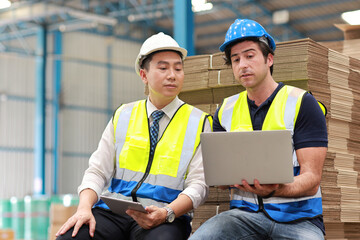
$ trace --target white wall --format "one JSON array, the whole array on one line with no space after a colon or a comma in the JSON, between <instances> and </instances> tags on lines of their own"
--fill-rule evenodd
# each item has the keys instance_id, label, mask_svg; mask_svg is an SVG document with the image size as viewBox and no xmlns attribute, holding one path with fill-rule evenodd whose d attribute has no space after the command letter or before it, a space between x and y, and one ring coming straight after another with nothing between
<instances>
[{"instance_id":1,"label":"white wall","mask_svg":"<svg viewBox=\"0 0 360 240\"><path fill-rule=\"evenodd\" d=\"M61 106L59 116L59 164L58 168L59 184L59 193L75 193L78 186L81 182L83 174L88 165L88 159L92 152L96 149L102 133L113 112L120 104L144 98L144 85L134 70L134 61L142 44L110 37L81 32L63 33L63 54L59 57L62 61L61 96ZM36 62L35 56L1 53L0 58L0 190L0 198L8 198L12 196L22 197L33 192L34 159L35 119L35 96ZM46 79L46 175L46 192L51 194L52 177L53 145L53 89L53 60L60 56L53 56L53 38L51 33L48 38L48 55ZM36 44L36 37L30 37L26 39L26 44L30 50L35 50ZM18 41L6 44L22 48Z\"/></svg>"}]
</instances>

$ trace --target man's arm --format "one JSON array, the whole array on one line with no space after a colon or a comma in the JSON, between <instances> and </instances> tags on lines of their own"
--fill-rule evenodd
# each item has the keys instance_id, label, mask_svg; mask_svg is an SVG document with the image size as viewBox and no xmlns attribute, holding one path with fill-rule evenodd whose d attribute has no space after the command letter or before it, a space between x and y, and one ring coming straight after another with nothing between
<instances>
[{"instance_id":1,"label":"man's arm","mask_svg":"<svg viewBox=\"0 0 360 240\"><path fill-rule=\"evenodd\" d=\"M279 186L274 195L274 196L285 197L301 197L314 195L317 191L320 184L324 162L326 157L327 149L326 147L314 147L312 148L303 148L296 151L298 161L300 165L300 175L296 176L293 183L285 184Z\"/></svg>"},{"instance_id":2,"label":"man's arm","mask_svg":"<svg viewBox=\"0 0 360 240\"><path fill-rule=\"evenodd\" d=\"M115 154L114 131L114 127L111 119L103 132L103 133L97 149L91 156L89 160L89 166L85 173L81 184L78 188L78 194L85 189L91 189L96 192L99 200L102 192L105 186L107 186L113 176L114 171L115 167Z\"/></svg>"},{"instance_id":3,"label":"man's arm","mask_svg":"<svg viewBox=\"0 0 360 240\"><path fill-rule=\"evenodd\" d=\"M126 213L134 219L142 228L146 229L150 229L155 227L165 222L167 214L167 212L164 208L160 208L155 206L150 206L145 208L148 213L143 213L138 211L132 210L127 210ZM187 195L181 194L173 202L168 205L174 212L176 217L179 217L193 209L193 204L191 199Z\"/></svg>"},{"instance_id":4,"label":"man's arm","mask_svg":"<svg viewBox=\"0 0 360 240\"><path fill-rule=\"evenodd\" d=\"M76 236L80 228L83 224L88 224L89 226L89 233L92 238L94 235L96 222L91 210L93 205L96 203L98 198L96 193L93 190L89 189L85 189L80 193L79 200L79 204L76 213L70 218L67 221L59 230L56 234L56 236L62 235L68 231L68 230L74 226L74 230L72 234L72 238Z\"/></svg>"},{"instance_id":5,"label":"man's arm","mask_svg":"<svg viewBox=\"0 0 360 240\"><path fill-rule=\"evenodd\" d=\"M254 185L250 185L244 179L242 182L243 185L233 185L241 190L251 192L259 196L264 197L270 194L275 197L284 197L289 198L302 197L314 195L317 191L320 184L322 174L322 170L326 155L327 149L326 147L316 147L312 148L305 148L297 150L296 152L300 166L300 174L294 178L294 182L287 184L268 184L260 185L257 179L254 181Z\"/></svg>"},{"instance_id":6,"label":"man's arm","mask_svg":"<svg viewBox=\"0 0 360 240\"><path fill-rule=\"evenodd\" d=\"M315 194L320 184L322 174L322 170L326 156L327 148L327 131L325 118L315 98L309 94L305 94L295 126L293 139L300 168L300 172L298 176L296 176L293 183L280 185L262 185L260 186L258 182L251 186L245 183L246 188L239 187L239 189L252 192L257 194L260 196L267 196L275 190L274 195L272 196L283 197L299 197L310 196Z\"/></svg>"},{"instance_id":7,"label":"man's arm","mask_svg":"<svg viewBox=\"0 0 360 240\"><path fill-rule=\"evenodd\" d=\"M321 181L322 171L327 151L327 130L325 117L316 100L311 94L307 93L303 98L303 100L295 126L294 133L294 146L296 150L297 159L300 166L300 171L299 175L295 177L294 183L290 184L280 185L279 189L276 191L275 196L292 197L297 197L310 196L316 194Z\"/></svg>"},{"instance_id":8,"label":"man's arm","mask_svg":"<svg viewBox=\"0 0 360 240\"><path fill-rule=\"evenodd\" d=\"M85 172L82 182L78 189L79 195L79 204L76 212L60 229L55 236L61 235L65 233L74 226L74 230L72 234L73 238L78 232L78 231L83 224L89 224L89 233L93 238L96 222L91 210L93 206L98 200L101 193L104 187L111 179L114 169L114 158L115 154L114 141L114 130L112 121L110 121L104 131L97 150L92 155L89 160L89 167Z\"/></svg>"},{"instance_id":9,"label":"man's arm","mask_svg":"<svg viewBox=\"0 0 360 240\"><path fill-rule=\"evenodd\" d=\"M190 164L188 173L187 178L185 181L185 188L183 192L172 202L168 205L174 212L177 218L197 207L204 202L208 194L208 187L205 182L201 149L200 145L196 150L196 151L192 160ZM149 214L131 210L127 210L127 214L134 218L137 223L143 228L148 229L155 227L165 222L167 212L165 209L154 206L145 207ZM206 120L204 132L211 132L211 128L210 124L208 120Z\"/></svg>"}]
</instances>

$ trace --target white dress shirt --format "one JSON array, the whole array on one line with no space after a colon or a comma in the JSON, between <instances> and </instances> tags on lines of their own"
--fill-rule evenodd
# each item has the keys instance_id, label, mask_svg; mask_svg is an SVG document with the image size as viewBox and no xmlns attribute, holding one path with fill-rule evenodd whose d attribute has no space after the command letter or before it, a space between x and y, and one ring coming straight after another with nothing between
<instances>
[{"instance_id":1,"label":"white dress shirt","mask_svg":"<svg viewBox=\"0 0 360 240\"><path fill-rule=\"evenodd\" d=\"M97 149L91 156L89 160L89 167L85 172L81 185L78 188L78 193L85 189L92 189L97 193L98 199L103 191L107 189L111 182L111 180L116 169L116 165L114 135L114 127L111 119L105 128ZM201 148L199 144L189 165L187 178L185 181L185 185L184 190L180 193L186 195L193 201L193 208L196 208L206 200L208 193L208 187L205 183ZM158 138L160 138L168 124L178 109L184 102L177 97L175 99L161 110L165 113L159 122L159 131ZM150 124L151 126L153 120L151 116L152 111L159 110L152 104L148 98L146 106ZM210 132L211 130L209 120L206 120L204 132Z\"/></svg>"}]
</instances>

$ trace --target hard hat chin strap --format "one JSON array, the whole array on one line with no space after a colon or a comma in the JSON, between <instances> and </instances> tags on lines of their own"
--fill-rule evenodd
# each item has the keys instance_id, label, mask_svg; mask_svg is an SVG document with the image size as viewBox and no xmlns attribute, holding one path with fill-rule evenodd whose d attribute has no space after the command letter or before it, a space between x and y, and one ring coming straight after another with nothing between
<instances>
[{"instance_id":1,"label":"hard hat chin strap","mask_svg":"<svg viewBox=\"0 0 360 240\"><path fill-rule=\"evenodd\" d=\"M263 36L262 36L258 38L259 40L260 41L264 43L269 47L270 47L269 43L267 38Z\"/></svg>"}]
</instances>

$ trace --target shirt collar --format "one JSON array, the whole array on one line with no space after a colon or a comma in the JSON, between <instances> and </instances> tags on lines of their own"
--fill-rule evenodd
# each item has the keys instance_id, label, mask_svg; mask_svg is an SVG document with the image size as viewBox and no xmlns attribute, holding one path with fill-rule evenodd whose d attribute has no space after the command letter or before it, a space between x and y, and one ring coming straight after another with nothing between
<instances>
[{"instance_id":1,"label":"shirt collar","mask_svg":"<svg viewBox=\"0 0 360 240\"><path fill-rule=\"evenodd\" d=\"M277 87L273 92L261 105L261 106L269 104L271 104L275 97L279 91L279 90L285 85L281 82L280 81ZM255 101L250 100L247 96L248 102L248 104L253 107L260 107L255 104Z\"/></svg>"},{"instance_id":2,"label":"shirt collar","mask_svg":"<svg viewBox=\"0 0 360 240\"><path fill-rule=\"evenodd\" d=\"M148 96L146 103L148 118L149 118L152 113L153 112L157 110L162 110L165 114L165 115L171 119L177 110L184 102L177 97L179 96L176 96L172 102L171 102L163 108L161 109L157 109L151 102Z\"/></svg>"}]
</instances>

